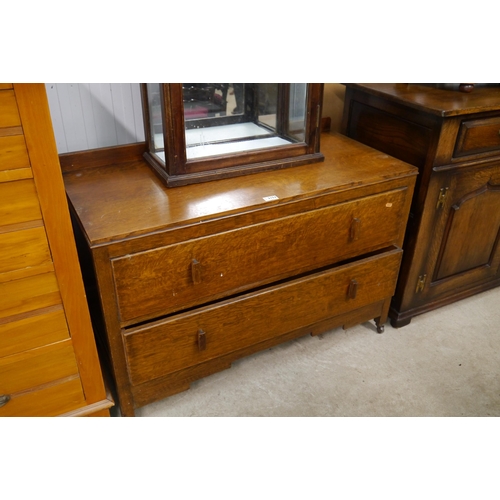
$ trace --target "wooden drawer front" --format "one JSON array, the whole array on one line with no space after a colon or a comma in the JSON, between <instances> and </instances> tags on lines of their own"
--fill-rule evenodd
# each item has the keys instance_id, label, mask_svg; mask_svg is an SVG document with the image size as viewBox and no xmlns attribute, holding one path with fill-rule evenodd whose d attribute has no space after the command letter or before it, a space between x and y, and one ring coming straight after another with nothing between
<instances>
[{"instance_id":1,"label":"wooden drawer front","mask_svg":"<svg viewBox=\"0 0 500 500\"><path fill-rule=\"evenodd\" d=\"M399 237L401 225L405 222L402 216L407 190L399 189L358 200L283 218L252 226L124 257L112 261L119 307L122 321L131 323L135 319L145 319L168 313L199 304L295 274L314 269L393 244Z\"/></svg>"},{"instance_id":2,"label":"wooden drawer front","mask_svg":"<svg viewBox=\"0 0 500 500\"><path fill-rule=\"evenodd\" d=\"M0 128L9 127L16 127L21 125L17 104L14 92L13 90L0 90Z\"/></svg>"},{"instance_id":3,"label":"wooden drawer front","mask_svg":"<svg viewBox=\"0 0 500 500\"><path fill-rule=\"evenodd\" d=\"M500 117L493 117L484 119L463 121L460 127L457 140L454 156L458 157L482 153L490 153L494 154L500 152Z\"/></svg>"},{"instance_id":4,"label":"wooden drawer front","mask_svg":"<svg viewBox=\"0 0 500 500\"><path fill-rule=\"evenodd\" d=\"M61 303L61 299L55 273L46 273L43 274L4 283L0 283L0 319L5 318L56 305Z\"/></svg>"},{"instance_id":5,"label":"wooden drawer front","mask_svg":"<svg viewBox=\"0 0 500 500\"><path fill-rule=\"evenodd\" d=\"M25 141L23 135L15 135L2 137L0 134L0 182L12 181L13 180L32 177L32 173Z\"/></svg>"},{"instance_id":6,"label":"wooden drawer front","mask_svg":"<svg viewBox=\"0 0 500 500\"><path fill-rule=\"evenodd\" d=\"M395 249L390 251L358 261L293 280L272 287L178 315L150 326L137 327L124 334L130 376L133 386L218 357L278 336L392 296L395 287L402 251Z\"/></svg>"},{"instance_id":7,"label":"wooden drawer front","mask_svg":"<svg viewBox=\"0 0 500 500\"><path fill-rule=\"evenodd\" d=\"M46 345L70 338L64 312L62 306L55 306L54 308L46 309L39 313L14 321L6 323L0 323L0 358Z\"/></svg>"},{"instance_id":8,"label":"wooden drawer front","mask_svg":"<svg viewBox=\"0 0 500 500\"><path fill-rule=\"evenodd\" d=\"M5 357L0 358L0 394L13 395L20 392L78 374L78 370L71 340L66 340L57 343Z\"/></svg>"},{"instance_id":9,"label":"wooden drawer front","mask_svg":"<svg viewBox=\"0 0 500 500\"><path fill-rule=\"evenodd\" d=\"M51 256L44 227L35 227L28 229L4 233L0 233L0 282L2 282L27 276L28 275L39 274L53 270Z\"/></svg>"},{"instance_id":10,"label":"wooden drawer front","mask_svg":"<svg viewBox=\"0 0 500 500\"><path fill-rule=\"evenodd\" d=\"M57 416L70 411L83 407L86 403L80 379L78 376L74 376L57 383L43 387L33 391L27 391L23 393L12 395L10 400L4 406L0 407L0 417L46 417Z\"/></svg>"},{"instance_id":11,"label":"wooden drawer front","mask_svg":"<svg viewBox=\"0 0 500 500\"><path fill-rule=\"evenodd\" d=\"M42 219L38 198L33 179L26 179L13 182L6 182L0 183L0 227L13 224Z\"/></svg>"}]
</instances>

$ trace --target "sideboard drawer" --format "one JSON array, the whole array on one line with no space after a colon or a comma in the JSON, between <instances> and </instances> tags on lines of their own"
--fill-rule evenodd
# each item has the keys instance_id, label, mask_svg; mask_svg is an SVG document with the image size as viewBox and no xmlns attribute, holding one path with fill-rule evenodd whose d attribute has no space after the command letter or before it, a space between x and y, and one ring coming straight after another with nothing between
<instances>
[{"instance_id":1,"label":"sideboard drawer","mask_svg":"<svg viewBox=\"0 0 500 500\"><path fill-rule=\"evenodd\" d=\"M489 153L494 154L500 152L500 117L493 117L488 118L463 121L460 126L454 156L457 157L482 153Z\"/></svg>"},{"instance_id":2,"label":"sideboard drawer","mask_svg":"<svg viewBox=\"0 0 500 500\"><path fill-rule=\"evenodd\" d=\"M131 329L124 334L127 361L132 385L137 385L207 361L286 333L390 297L394 292L402 251L394 249L351 263L332 268L214 304L176 315L172 318Z\"/></svg>"},{"instance_id":3,"label":"sideboard drawer","mask_svg":"<svg viewBox=\"0 0 500 500\"><path fill-rule=\"evenodd\" d=\"M112 264L120 314L123 325L167 314L214 300L280 279L345 260L349 258L395 244L405 221L403 216L408 189L402 188L370 196L353 201L293 215L254 225L114 259Z\"/></svg>"}]
</instances>

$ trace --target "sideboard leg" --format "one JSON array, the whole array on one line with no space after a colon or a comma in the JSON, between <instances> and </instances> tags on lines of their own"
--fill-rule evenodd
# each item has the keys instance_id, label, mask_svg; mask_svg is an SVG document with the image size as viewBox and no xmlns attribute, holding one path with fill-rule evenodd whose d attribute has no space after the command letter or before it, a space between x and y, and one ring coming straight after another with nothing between
<instances>
[{"instance_id":1,"label":"sideboard leg","mask_svg":"<svg viewBox=\"0 0 500 500\"><path fill-rule=\"evenodd\" d=\"M410 324L412 318L410 317L411 318L399 319L395 318L391 318L390 323L391 321L391 326L394 328L400 328L408 325L409 324Z\"/></svg>"}]
</instances>

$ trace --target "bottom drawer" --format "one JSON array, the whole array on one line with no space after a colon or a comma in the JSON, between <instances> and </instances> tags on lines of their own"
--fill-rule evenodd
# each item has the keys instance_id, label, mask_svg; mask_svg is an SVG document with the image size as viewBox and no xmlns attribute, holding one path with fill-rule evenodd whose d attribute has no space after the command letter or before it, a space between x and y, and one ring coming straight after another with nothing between
<instances>
[{"instance_id":1,"label":"bottom drawer","mask_svg":"<svg viewBox=\"0 0 500 500\"><path fill-rule=\"evenodd\" d=\"M161 321L128 330L124 334L129 374L132 385L137 385L224 355L327 319L391 297L394 292L402 251L395 248L355 262L331 268L299 278L176 315Z\"/></svg>"},{"instance_id":2,"label":"bottom drawer","mask_svg":"<svg viewBox=\"0 0 500 500\"><path fill-rule=\"evenodd\" d=\"M63 341L12 355L0 358L0 394L14 394L28 391L36 387L79 374L71 338Z\"/></svg>"},{"instance_id":3,"label":"bottom drawer","mask_svg":"<svg viewBox=\"0 0 500 500\"><path fill-rule=\"evenodd\" d=\"M84 407L86 403L80 379L77 375L67 378L31 391L13 395L0 409L0 417L6 417L10 416L21 417L45 417L58 416L78 408Z\"/></svg>"}]
</instances>

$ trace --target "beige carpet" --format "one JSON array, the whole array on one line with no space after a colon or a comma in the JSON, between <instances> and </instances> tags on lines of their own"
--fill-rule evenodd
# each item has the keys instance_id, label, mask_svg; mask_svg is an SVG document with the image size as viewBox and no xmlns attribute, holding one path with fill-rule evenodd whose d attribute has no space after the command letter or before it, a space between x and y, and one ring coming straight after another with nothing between
<instances>
[{"instance_id":1,"label":"beige carpet","mask_svg":"<svg viewBox=\"0 0 500 500\"><path fill-rule=\"evenodd\" d=\"M395 330L387 323L384 334L377 334L372 321L347 330L337 329L317 337L307 336L238 361L229 369L196 382L185 392L137 410L137 416L150 417L257 417L306 417L347 416L351 417L428 416L444 417L483 416L500 416L500 287L414 318L408 326Z\"/></svg>"}]
</instances>

